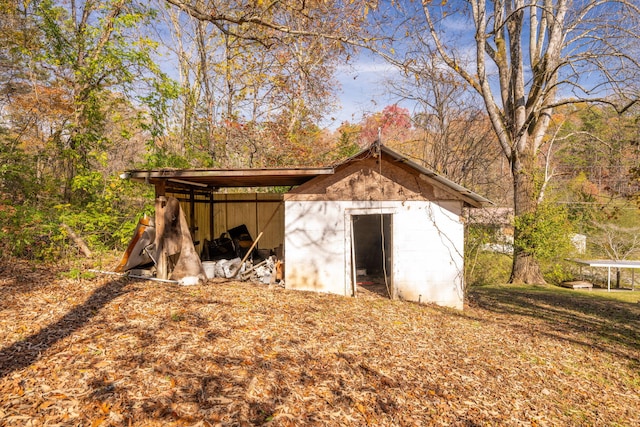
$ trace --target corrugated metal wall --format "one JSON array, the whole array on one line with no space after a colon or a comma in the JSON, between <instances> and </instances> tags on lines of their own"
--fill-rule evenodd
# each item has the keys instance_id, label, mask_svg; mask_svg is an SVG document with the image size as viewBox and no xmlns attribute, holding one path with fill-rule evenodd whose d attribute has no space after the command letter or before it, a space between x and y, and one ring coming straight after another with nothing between
<instances>
[{"instance_id":1,"label":"corrugated metal wall","mask_svg":"<svg viewBox=\"0 0 640 427\"><path fill-rule=\"evenodd\" d=\"M210 195L194 194L192 204L189 194L176 194L167 192L166 197L176 197L180 202L190 227L196 227L194 234L194 243L198 242L195 249L200 253L205 239L211 240L218 237L223 233L230 229L243 224L248 228L252 238L256 239L259 233L264 232L257 246L262 249L273 249L284 243L284 208L282 194L258 193L216 194Z\"/></svg>"}]
</instances>

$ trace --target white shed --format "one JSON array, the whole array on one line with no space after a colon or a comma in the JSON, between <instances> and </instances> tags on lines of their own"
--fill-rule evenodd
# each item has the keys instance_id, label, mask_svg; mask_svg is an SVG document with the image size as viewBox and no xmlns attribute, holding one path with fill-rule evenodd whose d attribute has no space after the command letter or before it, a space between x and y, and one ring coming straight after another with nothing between
<instances>
[{"instance_id":1,"label":"white shed","mask_svg":"<svg viewBox=\"0 0 640 427\"><path fill-rule=\"evenodd\" d=\"M373 284L376 280L366 280L372 277L377 277L387 290L390 297L422 303L430 302L459 309L463 309L464 269L464 226L462 216L463 206L482 207L488 200L411 161L382 145L374 145L334 168L336 173L316 177L285 194L285 230L284 237L285 263L285 287L291 289L333 293L348 296L355 296L359 285Z\"/></svg>"},{"instance_id":2,"label":"white shed","mask_svg":"<svg viewBox=\"0 0 640 427\"><path fill-rule=\"evenodd\" d=\"M389 297L424 303L429 302L462 309L463 305L464 226L462 216L463 207L482 207L488 200L413 162L383 145L375 144L337 166L318 168L255 169L167 169L126 171L122 176L138 181L155 185L156 206L161 208L169 196L177 198L185 212L196 250L230 228L243 225L253 237L261 235L260 248L284 247L285 284L286 288L355 296L360 286L381 290ZM220 194L219 189L292 186L286 195L244 192Z\"/></svg>"}]
</instances>

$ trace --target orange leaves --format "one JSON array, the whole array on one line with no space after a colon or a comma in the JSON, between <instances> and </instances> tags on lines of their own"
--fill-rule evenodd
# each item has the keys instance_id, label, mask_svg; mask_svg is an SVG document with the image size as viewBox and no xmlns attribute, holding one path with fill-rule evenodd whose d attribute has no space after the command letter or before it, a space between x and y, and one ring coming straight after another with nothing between
<instances>
[{"instance_id":1,"label":"orange leaves","mask_svg":"<svg viewBox=\"0 0 640 427\"><path fill-rule=\"evenodd\" d=\"M543 291L530 292L529 298L505 291L472 291L475 303L461 314L426 306L386 300L362 290L355 298L291 291L246 283L218 282L187 289L138 281L89 317L78 316L78 306L113 278L100 277L90 280L64 280L37 266L8 263L1 266L0 289L7 296L0 314L0 362L7 373L0 378L0 416L9 425L166 426L191 425L324 425L329 426L468 425L635 425L640 416L640 398L636 391L640 378L634 363L634 322L626 322L630 336L596 340L591 329L579 329L584 322L605 323L604 334L612 330L602 307L593 304L594 298L568 298L560 304L535 304ZM17 359L5 348L15 342L38 345L39 356L27 367L12 367ZM45 330L59 341L35 342L30 336L20 337L10 325L28 323L31 331ZM618 307L634 319L640 314L634 303ZM59 302L51 305L37 295L45 291ZM183 312L181 322L173 322L165 313ZM76 313L64 323L55 323L69 312ZM72 305L66 302L70 297L79 302ZM62 337L66 327L74 331Z\"/></svg>"},{"instance_id":2,"label":"orange leaves","mask_svg":"<svg viewBox=\"0 0 640 427\"><path fill-rule=\"evenodd\" d=\"M64 87L37 84L33 86L25 87L24 91L14 96L8 108L9 116L14 124L21 130L20 139L27 151L39 152L50 138L62 131L67 121L71 119L73 114L73 102L71 93Z\"/></svg>"},{"instance_id":3,"label":"orange leaves","mask_svg":"<svg viewBox=\"0 0 640 427\"><path fill-rule=\"evenodd\" d=\"M41 119L48 118L58 120L66 118L73 113L73 99L72 95L66 87L35 85L22 94L15 96L10 106L12 113L17 114L35 114L42 115Z\"/></svg>"},{"instance_id":4,"label":"orange leaves","mask_svg":"<svg viewBox=\"0 0 640 427\"><path fill-rule=\"evenodd\" d=\"M103 402L98 405L100 411L105 414L109 414L111 410L111 407L112 405L106 402Z\"/></svg>"},{"instance_id":5,"label":"orange leaves","mask_svg":"<svg viewBox=\"0 0 640 427\"><path fill-rule=\"evenodd\" d=\"M97 427L104 423L104 422L106 419L106 417L99 417L91 422L91 427Z\"/></svg>"}]
</instances>

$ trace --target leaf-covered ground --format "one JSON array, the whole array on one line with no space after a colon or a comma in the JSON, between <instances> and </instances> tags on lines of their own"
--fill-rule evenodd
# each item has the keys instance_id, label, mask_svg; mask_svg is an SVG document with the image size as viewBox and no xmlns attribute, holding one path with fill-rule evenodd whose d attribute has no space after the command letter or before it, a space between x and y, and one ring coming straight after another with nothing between
<instances>
[{"instance_id":1,"label":"leaf-covered ground","mask_svg":"<svg viewBox=\"0 0 640 427\"><path fill-rule=\"evenodd\" d=\"M60 278L54 269L13 262L0 264L0 425L125 426L249 426L256 425L293 426L410 426L439 425L472 426L640 425L640 305L583 297L580 292L555 292L507 288L488 288L472 291L464 312L385 299L364 291L356 298L290 291L277 287L236 282L187 287L106 276L80 280Z\"/></svg>"}]
</instances>

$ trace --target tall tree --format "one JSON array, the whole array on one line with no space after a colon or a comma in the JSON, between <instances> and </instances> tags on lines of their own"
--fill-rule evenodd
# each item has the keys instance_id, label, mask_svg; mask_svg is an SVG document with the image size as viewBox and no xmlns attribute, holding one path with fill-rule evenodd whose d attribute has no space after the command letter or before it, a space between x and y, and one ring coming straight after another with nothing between
<instances>
[{"instance_id":1,"label":"tall tree","mask_svg":"<svg viewBox=\"0 0 640 427\"><path fill-rule=\"evenodd\" d=\"M367 115L363 118L362 125L362 129L359 136L360 146L365 147L380 138L383 143L390 146L397 146L411 139L412 125L409 110L395 104L384 107L382 111Z\"/></svg>"},{"instance_id":2,"label":"tall tree","mask_svg":"<svg viewBox=\"0 0 640 427\"><path fill-rule=\"evenodd\" d=\"M538 204L539 176L540 170L539 149L547 131L553 109L560 105L581 101L612 104L621 113L638 100L639 46L640 11L636 0L472 0L443 4L422 0L421 7L431 46L446 65L460 75L470 87L481 95L503 154L510 163L513 182L515 216L532 220L517 221L515 236L516 245L510 281L514 283L544 283L538 262L525 244L518 245L519 238L530 234L523 227L535 227L535 216ZM473 38L468 32L457 29L473 27ZM472 55L465 55L464 49L472 46Z\"/></svg>"},{"instance_id":3,"label":"tall tree","mask_svg":"<svg viewBox=\"0 0 640 427\"><path fill-rule=\"evenodd\" d=\"M281 135L275 140L294 147L311 143L314 125L326 115L336 84L332 77L339 58L344 58L347 51L337 37L346 28L353 28L352 21L340 18L356 9L351 5L344 10L336 8L337 2L256 2L195 0L191 1L166 1L171 7L166 12L171 30L174 55L180 63L180 79L183 90L178 112L184 131L177 132L189 136L183 140L195 142L194 150L206 151L214 164L228 166L247 166L247 162L254 165L267 160L259 158L269 150L265 135L276 130Z\"/></svg>"},{"instance_id":4,"label":"tall tree","mask_svg":"<svg viewBox=\"0 0 640 427\"><path fill-rule=\"evenodd\" d=\"M157 91L149 91L150 87L158 88L158 78L163 75L150 58L155 43L139 35L138 28L153 16L153 11L143 5L121 0L60 2L51 0L36 0L27 2L14 2L10 15L15 35L8 51L19 70L10 80L2 80L2 91L11 98L6 107L6 118L14 131L22 130L14 135L23 147L39 156L37 168L44 166L42 172L58 179L64 200L72 201L75 177L99 167L111 144L110 137L132 132L132 120L118 117L118 110L131 109L131 102L138 103L150 92L156 97Z\"/></svg>"},{"instance_id":5,"label":"tall tree","mask_svg":"<svg viewBox=\"0 0 640 427\"><path fill-rule=\"evenodd\" d=\"M390 91L407 105L413 105L413 126L415 130L412 140L404 144L402 152L410 155L430 168L446 175L451 179L490 198L495 202L504 204L509 201L511 182L501 171L503 160L500 153L494 150L496 142L489 120L480 102L480 97L468 90L467 85L462 82L455 72L444 67L435 56L427 56L412 64L412 74L396 74L387 81ZM419 46L420 40L412 40Z\"/></svg>"}]
</instances>

